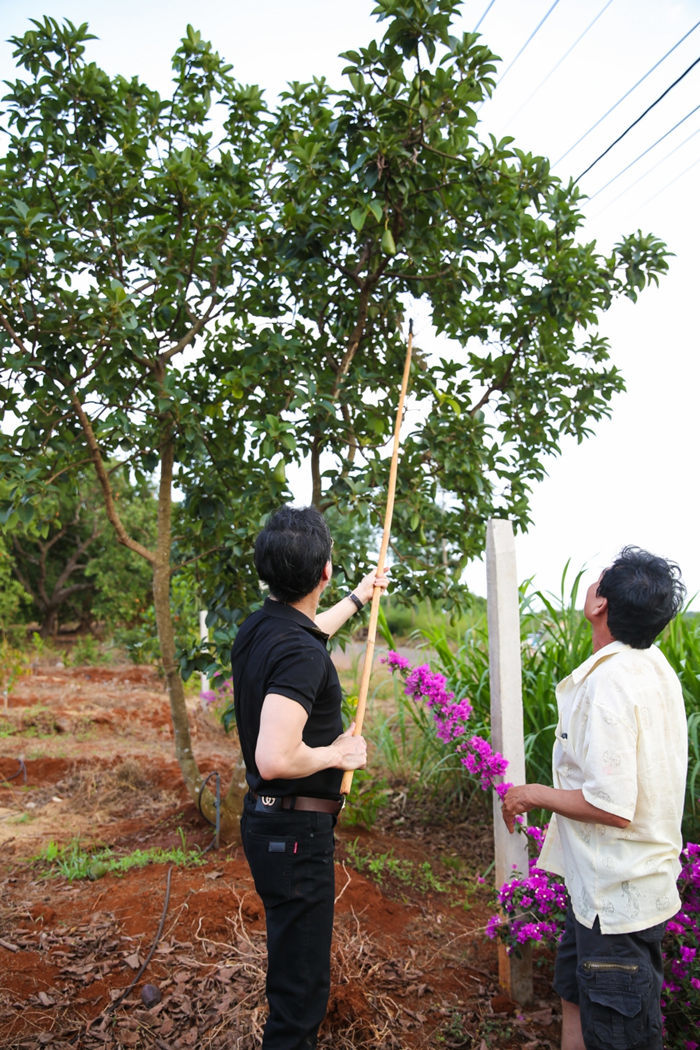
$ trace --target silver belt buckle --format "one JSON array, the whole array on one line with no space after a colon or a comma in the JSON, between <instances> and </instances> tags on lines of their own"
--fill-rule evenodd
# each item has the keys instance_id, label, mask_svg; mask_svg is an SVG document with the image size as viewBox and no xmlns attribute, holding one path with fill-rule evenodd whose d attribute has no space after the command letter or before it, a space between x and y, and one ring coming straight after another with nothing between
<instances>
[{"instance_id":1,"label":"silver belt buckle","mask_svg":"<svg viewBox=\"0 0 700 1050\"><path fill-rule=\"evenodd\" d=\"M273 807L276 802L276 797L272 796L260 796L260 800L263 806L268 807Z\"/></svg>"}]
</instances>

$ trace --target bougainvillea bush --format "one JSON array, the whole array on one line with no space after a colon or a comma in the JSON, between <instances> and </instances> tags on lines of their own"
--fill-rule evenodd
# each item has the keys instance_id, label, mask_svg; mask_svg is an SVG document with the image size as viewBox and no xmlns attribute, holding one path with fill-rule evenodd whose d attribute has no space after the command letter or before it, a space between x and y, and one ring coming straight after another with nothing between
<instances>
[{"instance_id":1,"label":"bougainvillea bush","mask_svg":"<svg viewBox=\"0 0 700 1050\"><path fill-rule=\"evenodd\" d=\"M700 1050L700 1033L697 1040L692 1037L700 1017L700 844L688 843L682 854L682 870L678 882L682 903L681 910L668 924L664 942L665 978L662 995L666 1050ZM385 659L388 665L403 677L405 694L417 703L424 702L431 712L437 737L454 750L466 770L484 791L492 789L502 798L510 785L503 779L508 761L492 748L484 737L471 734L468 725L473 710L467 698L457 699L445 676L431 670L427 664L415 667L398 653L390 651ZM520 872L498 889L496 896L499 911L490 918L486 930L487 936L501 940L513 953L526 943L558 942L563 930L566 902L565 887L552 873L538 869L533 858L526 876ZM527 834L539 853L545 830L530 826L521 818L518 826L520 831Z\"/></svg>"},{"instance_id":2,"label":"bougainvillea bush","mask_svg":"<svg viewBox=\"0 0 700 1050\"><path fill-rule=\"evenodd\" d=\"M679 890L682 902L681 911L668 923L664 943L665 965L665 979L662 995L662 1008L665 1020L667 1050L700 1050L700 1033L694 1038L700 1018L700 844L688 843L681 857L683 864L679 880Z\"/></svg>"}]
</instances>

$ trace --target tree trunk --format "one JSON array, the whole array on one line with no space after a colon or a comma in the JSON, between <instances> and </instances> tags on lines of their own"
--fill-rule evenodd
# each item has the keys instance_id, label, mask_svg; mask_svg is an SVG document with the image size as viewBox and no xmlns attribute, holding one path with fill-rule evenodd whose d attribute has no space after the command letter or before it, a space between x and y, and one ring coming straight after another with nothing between
<instances>
[{"instance_id":1,"label":"tree trunk","mask_svg":"<svg viewBox=\"0 0 700 1050\"><path fill-rule=\"evenodd\" d=\"M42 622L40 630L40 636L45 639L55 638L58 634L59 628L58 608L55 606L47 606L42 611Z\"/></svg>"},{"instance_id":2,"label":"tree trunk","mask_svg":"<svg viewBox=\"0 0 700 1050\"><path fill-rule=\"evenodd\" d=\"M188 792L193 800L198 803L203 781L193 751L186 705L184 683L180 674L176 658L175 634L170 602L170 571L172 492L172 477L174 446L172 435L167 435L161 450L161 472L158 500L158 522L156 555L153 570L153 596L159 645L169 698L174 735L175 752ZM221 833L226 841L240 841L239 819L245 787L244 779L236 768L229 788L222 800L220 812ZM201 793L201 810L208 821L215 822L215 802L212 794L208 789Z\"/></svg>"},{"instance_id":3,"label":"tree trunk","mask_svg":"<svg viewBox=\"0 0 700 1050\"><path fill-rule=\"evenodd\" d=\"M109 478L93 426L77 395L73 393L71 401L84 432L103 494L107 516L115 530L119 542L148 561L153 567L153 598L160 653L168 691L174 735L175 753L188 793L209 821L216 823L215 800L209 789L202 791L203 779L193 753L183 682L176 658L175 634L170 602L172 499L173 470L175 449L172 421L164 418L160 448L160 477L158 498L156 551L151 551L128 535L119 516ZM231 784L221 803L220 816L220 832L227 841L240 841L239 817L246 788L239 771L240 757ZM157 369L156 380L162 384L164 374Z\"/></svg>"}]
</instances>

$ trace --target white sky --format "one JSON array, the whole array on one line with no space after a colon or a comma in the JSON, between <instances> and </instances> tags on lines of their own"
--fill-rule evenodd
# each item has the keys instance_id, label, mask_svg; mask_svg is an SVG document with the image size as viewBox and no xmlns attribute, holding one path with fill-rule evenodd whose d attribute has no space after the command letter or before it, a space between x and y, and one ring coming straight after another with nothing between
<instances>
[{"instance_id":1,"label":"white sky","mask_svg":"<svg viewBox=\"0 0 700 1050\"><path fill-rule=\"evenodd\" d=\"M597 575L623 545L631 542L678 561L691 594L700 593L700 546L696 521L699 503L694 462L700 382L697 251L699 229L696 186L700 175L700 133L700 109L618 179L616 175L699 104L700 64L579 183L592 200L584 206L588 221L582 235L607 251L621 236L638 228L663 238L675 254L661 288L647 290L636 304L621 302L606 315L601 330L611 339L613 359L625 377L628 391L615 399L612 418L582 445L564 444L564 455L548 464L549 477L535 490L530 533L517 538L518 571L542 589L557 591L565 562L570 559L574 570L587 565ZM382 31L371 17L373 0L201 0L195 4L174 0L120 0L119 4L79 0L0 0L0 79L12 78L15 71L7 38L29 29L29 19L47 16L87 23L100 39L91 43L88 55L112 74L137 75L164 92L168 90L171 56L190 21L233 66L239 80L262 84L271 98L289 81L324 74L337 82L342 65L337 52L359 46ZM479 114L485 130L514 135L518 146L549 157L554 162L700 20L700 0L611 0L560 0ZM553 168L562 179L579 174L700 55L700 26L572 152ZM552 0L495 0L478 29L487 44L503 58L503 73L552 6ZM465 0L461 29L472 30L489 6L489 0ZM598 21L540 89L532 93L600 11ZM476 592L485 593L485 573L480 563L469 570L468 581Z\"/></svg>"}]
</instances>

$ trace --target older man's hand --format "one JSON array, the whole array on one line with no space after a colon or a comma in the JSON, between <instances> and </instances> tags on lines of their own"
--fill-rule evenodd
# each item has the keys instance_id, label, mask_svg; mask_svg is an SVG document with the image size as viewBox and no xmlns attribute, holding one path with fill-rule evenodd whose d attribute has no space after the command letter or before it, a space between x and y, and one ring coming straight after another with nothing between
<instances>
[{"instance_id":1,"label":"older man's hand","mask_svg":"<svg viewBox=\"0 0 700 1050\"><path fill-rule=\"evenodd\" d=\"M509 831L513 833L515 829L515 817L534 808L537 804L533 796L536 785L525 784L511 787L506 793L503 799L502 810L503 819Z\"/></svg>"}]
</instances>

